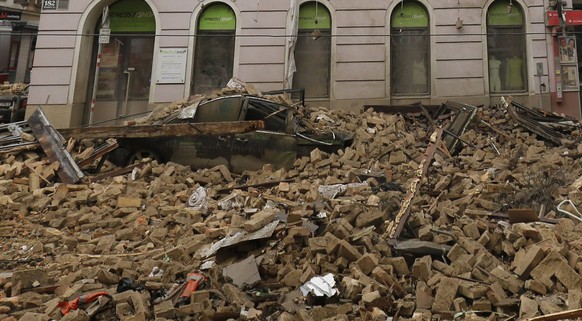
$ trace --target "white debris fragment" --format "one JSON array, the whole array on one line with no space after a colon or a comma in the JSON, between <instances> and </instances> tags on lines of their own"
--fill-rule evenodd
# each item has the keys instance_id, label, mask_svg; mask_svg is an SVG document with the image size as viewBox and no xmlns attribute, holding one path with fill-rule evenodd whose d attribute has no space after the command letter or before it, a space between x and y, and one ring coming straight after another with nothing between
<instances>
[{"instance_id":1,"label":"white debris fragment","mask_svg":"<svg viewBox=\"0 0 582 321\"><path fill-rule=\"evenodd\" d=\"M200 270L209 270L215 266L215 262L214 260L210 260L205 262L201 265Z\"/></svg>"},{"instance_id":2,"label":"white debris fragment","mask_svg":"<svg viewBox=\"0 0 582 321\"><path fill-rule=\"evenodd\" d=\"M156 265L154 268L153 266L151 273L150 272L149 277L155 277L162 276L164 271L158 267Z\"/></svg>"},{"instance_id":3,"label":"white debris fragment","mask_svg":"<svg viewBox=\"0 0 582 321\"><path fill-rule=\"evenodd\" d=\"M196 210L206 211L208 203L206 190L201 186L199 186L196 191L193 192L188 201L188 205L192 208Z\"/></svg>"},{"instance_id":4,"label":"white debris fragment","mask_svg":"<svg viewBox=\"0 0 582 321\"><path fill-rule=\"evenodd\" d=\"M333 199L340 194L345 192L348 188L352 188L363 187L369 185L366 183L350 183L348 184L343 184L325 185L321 185L318 187L318 191L320 195L324 198L329 199Z\"/></svg>"},{"instance_id":5,"label":"white debris fragment","mask_svg":"<svg viewBox=\"0 0 582 321\"><path fill-rule=\"evenodd\" d=\"M338 290L335 286L336 283L333 274L329 273L324 276L316 276L311 279L299 288L305 297L309 292L316 296L320 297L324 296L331 297L340 292Z\"/></svg>"}]
</instances>

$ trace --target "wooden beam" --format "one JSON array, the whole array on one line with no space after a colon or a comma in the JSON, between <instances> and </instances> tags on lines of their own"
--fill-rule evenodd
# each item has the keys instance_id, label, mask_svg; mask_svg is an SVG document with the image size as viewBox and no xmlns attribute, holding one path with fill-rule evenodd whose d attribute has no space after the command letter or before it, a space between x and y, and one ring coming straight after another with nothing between
<instances>
[{"instance_id":1,"label":"wooden beam","mask_svg":"<svg viewBox=\"0 0 582 321\"><path fill-rule=\"evenodd\" d=\"M105 145L100 146L95 150L86 158L78 162L78 166L83 167L92 163L98 158L112 151L118 147L118 145L117 141L113 140L108 140Z\"/></svg>"},{"instance_id":2,"label":"wooden beam","mask_svg":"<svg viewBox=\"0 0 582 321\"><path fill-rule=\"evenodd\" d=\"M61 129L58 131L65 137L73 137L77 139L117 138L141 138L171 136L191 136L209 134L222 134L243 133L264 128L264 122L259 120L254 121L222 122L189 123L179 124L149 125L127 126L108 126Z\"/></svg>"},{"instance_id":3,"label":"wooden beam","mask_svg":"<svg viewBox=\"0 0 582 321\"><path fill-rule=\"evenodd\" d=\"M539 316L526 319L524 320L531 321L550 321L565 320L569 320L576 319L582 317L582 309L573 309L575 310L570 310Z\"/></svg>"},{"instance_id":4,"label":"wooden beam","mask_svg":"<svg viewBox=\"0 0 582 321\"><path fill-rule=\"evenodd\" d=\"M412 202L417 193L423 178L429 167L432 161L435 150L440 143L441 138L443 131L439 126L430 137L430 141L423 158L419 165L414 178L411 182L406 194L402 202L400 209L393 221L385 221L387 228L385 235L389 239L387 240L390 245L395 245L399 236L404 226L408 219Z\"/></svg>"}]
</instances>

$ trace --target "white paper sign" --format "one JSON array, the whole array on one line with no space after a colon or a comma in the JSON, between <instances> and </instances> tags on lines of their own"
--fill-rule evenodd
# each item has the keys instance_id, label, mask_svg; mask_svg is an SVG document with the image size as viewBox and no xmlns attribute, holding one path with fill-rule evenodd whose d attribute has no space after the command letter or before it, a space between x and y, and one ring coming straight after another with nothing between
<instances>
[{"instance_id":1,"label":"white paper sign","mask_svg":"<svg viewBox=\"0 0 582 321\"><path fill-rule=\"evenodd\" d=\"M187 49L185 48L161 48L159 53L158 66L158 72L157 83L181 84L185 82L186 69Z\"/></svg>"},{"instance_id":2,"label":"white paper sign","mask_svg":"<svg viewBox=\"0 0 582 321\"><path fill-rule=\"evenodd\" d=\"M98 44L107 44L111 41L110 40L111 29L107 28L101 28L100 31Z\"/></svg>"}]
</instances>

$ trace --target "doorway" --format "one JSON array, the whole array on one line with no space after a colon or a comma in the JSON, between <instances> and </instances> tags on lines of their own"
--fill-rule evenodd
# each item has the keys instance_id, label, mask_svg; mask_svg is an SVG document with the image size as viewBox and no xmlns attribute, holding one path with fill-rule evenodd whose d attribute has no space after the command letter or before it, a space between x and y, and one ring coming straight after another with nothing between
<instances>
[{"instance_id":1,"label":"doorway","mask_svg":"<svg viewBox=\"0 0 582 321\"><path fill-rule=\"evenodd\" d=\"M92 119L93 124L107 122L118 123L129 117L141 115L148 111L155 40L155 19L152 11L146 2L142 0L120 0L109 7L109 14L111 35L108 43L101 45L101 58L98 71L96 90L96 99ZM92 74L95 75L98 49L99 44L95 41L93 51ZM84 123L89 123L91 106L87 106L84 119ZM93 92L93 86L89 86L87 103L90 105ZM102 22L97 23L97 34Z\"/></svg>"}]
</instances>

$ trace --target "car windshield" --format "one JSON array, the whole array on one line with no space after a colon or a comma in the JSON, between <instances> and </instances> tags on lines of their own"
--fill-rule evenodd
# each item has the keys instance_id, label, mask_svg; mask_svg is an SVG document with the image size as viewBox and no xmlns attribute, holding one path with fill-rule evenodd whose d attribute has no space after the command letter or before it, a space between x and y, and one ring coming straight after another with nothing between
<instances>
[{"instance_id":1,"label":"car windshield","mask_svg":"<svg viewBox=\"0 0 582 321\"><path fill-rule=\"evenodd\" d=\"M289 112L289 107L266 99L250 96L237 95L235 96L221 97L202 102L196 107L189 107L189 113L183 113L190 116L183 119L179 117L180 112L174 114L167 118L163 123L206 122L217 122L263 120L265 124L265 130L280 132L288 132L288 124L295 121ZM290 129L297 128L297 123L293 123L294 127Z\"/></svg>"},{"instance_id":2,"label":"car windshield","mask_svg":"<svg viewBox=\"0 0 582 321\"><path fill-rule=\"evenodd\" d=\"M266 130L275 131L285 131L287 125L288 107L271 102L267 100L254 98L250 98L247 109L245 120L264 120Z\"/></svg>"}]
</instances>

